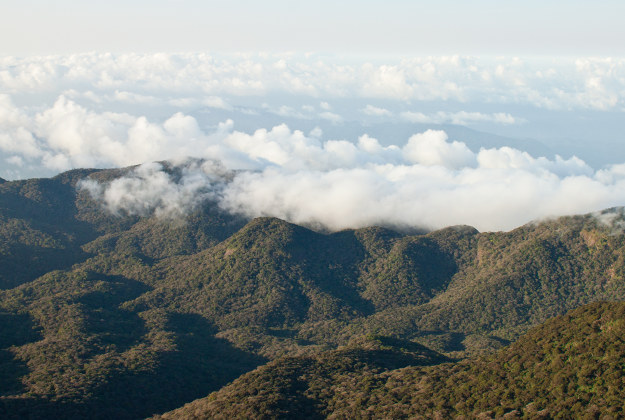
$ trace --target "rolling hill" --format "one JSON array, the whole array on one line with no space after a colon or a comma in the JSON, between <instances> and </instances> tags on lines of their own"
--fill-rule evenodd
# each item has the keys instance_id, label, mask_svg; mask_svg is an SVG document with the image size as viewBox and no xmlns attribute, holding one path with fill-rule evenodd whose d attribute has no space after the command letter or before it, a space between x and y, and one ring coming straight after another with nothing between
<instances>
[{"instance_id":1,"label":"rolling hill","mask_svg":"<svg viewBox=\"0 0 625 420\"><path fill-rule=\"evenodd\" d=\"M596 301L625 301L623 209L608 209L599 214L572 216L528 224L509 232L480 232L466 225L419 233L398 231L385 226L325 233L272 218L247 219L226 213L209 200L181 219L110 213L86 191L75 186L85 178L107 183L128 173L128 168L111 170L74 170L52 178L1 182L0 186L0 413L4 418L113 418L142 418L172 410L212 393L214 401L228 401L225 394L246 395L272 377L267 411L278 416L299 410L312 415L354 415L362 406L343 407L344 402L310 395L311 390L354 382L359 388L361 376L380 384L399 374L407 391L416 380L410 369L452 376L466 368L469 376L499 362L531 341L566 347L573 337L548 335L555 325L575 324L574 317L588 318L592 305L552 322L548 320ZM443 414L492 412L496 415L506 414L484 402L461 408L450 405L471 389L459 386L437 401L424 403ZM367 385L367 398L390 399ZM384 415L384 404L376 402L370 412ZM615 405L590 399L600 409ZM577 346L580 358L591 347ZM527 409L507 402L510 411ZM526 366L516 376L539 375L527 372ZM619 313L618 303L604 306ZM396 413L419 413L411 408ZM559 372L546 370L549 379ZM535 410L553 409L544 404ZM418 400L407 407L420 407Z\"/></svg>"},{"instance_id":2,"label":"rolling hill","mask_svg":"<svg viewBox=\"0 0 625 420\"><path fill-rule=\"evenodd\" d=\"M594 418L621 418L624 412L625 344L623 340L625 321L625 304L599 302L579 308L531 330L512 345L486 357L471 358L453 363L432 352L421 353L410 344L382 337L374 337L353 347L348 347L311 356L281 358L243 376L219 391L158 417L164 419L289 418L294 413L302 414L307 418Z\"/></svg>"}]
</instances>

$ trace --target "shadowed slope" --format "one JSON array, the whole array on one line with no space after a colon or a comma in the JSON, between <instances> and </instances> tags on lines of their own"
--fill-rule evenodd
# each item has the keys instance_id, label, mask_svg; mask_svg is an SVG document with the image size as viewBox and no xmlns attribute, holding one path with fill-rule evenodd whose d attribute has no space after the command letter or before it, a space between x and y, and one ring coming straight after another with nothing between
<instances>
[{"instance_id":1,"label":"shadowed slope","mask_svg":"<svg viewBox=\"0 0 625 420\"><path fill-rule=\"evenodd\" d=\"M358 383L363 376L372 378L382 372L411 365L431 365L449 361L449 359L418 344L384 337L363 337L340 349L310 356L280 358L258 369L243 376L217 393L203 399L195 401L179 409L161 416L166 419L183 418L194 419L211 418L324 418L328 413L328 406L335 399L340 397L338 390L352 383Z\"/></svg>"}]
</instances>

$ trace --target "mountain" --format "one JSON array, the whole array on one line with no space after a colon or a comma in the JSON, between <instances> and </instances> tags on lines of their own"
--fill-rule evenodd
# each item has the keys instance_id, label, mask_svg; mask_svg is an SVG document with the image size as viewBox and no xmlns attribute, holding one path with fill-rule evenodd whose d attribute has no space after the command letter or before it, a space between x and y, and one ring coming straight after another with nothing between
<instances>
[{"instance_id":1,"label":"mountain","mask_svg":"<svg viewBox=\"0 0 625 420\"><path fill-rule=\"evenodd\" d=\"M312 355L279 358L241 377L218 392L206 398L197 400L169 413L156 417L165 419L184 418L226 418L232 416L236 418L286 418L296 413L299 417L310 418L322 418L329 414L326 408L330 402L335 402L342 397L336 390L366 383L380 374L409 366L426 366L449 362L448 358L415 343L378 336L369 336L357 340L339 349Z\"/></svg>"},{"instance_id":2,"label":"mountain","mask_svg":"<svg viewBox=\"0 0 625 420\"><path fill-rule=\"evenodd\" d=\"M421 354L410 345L380 337L376 347L367 344L313 355L279 359L243 376L219 391L176 410L157 417L162 419L237 418L290 418L294 412L309 418L596 418L618 418L623 415L625 392L622 384L625 379L625 304L599 302L579 308L531 330L515 343L490 356L466 359L453 364L432 352Z\"/></svg>"},{"instance_id":3,"label":"mountain","mask_svg":"<svg viewBox=\"0 0 625 420\"><path fill-rule=\"evenodd\" d=\"M84 189L76 187L84 178L107 183L129 174L133 168L106 170L75 170L50 178L0 183L0 361L0 416L7 418L113 418L141 418L173 410L218 390L261 365L279 371L284 360L296 371L304 365L319 370L324 356L345 361L345 371L363 369L376 375L410 366L489 355L517 340L531 328L593 301L625 301L624 210L612 209L593 215L570 216L528 224L509 232L480 232L466 225L419 233L397 232L384 226L327 233L272 218L248 219L225 213L210 199L180 219L110 213ZM312 380L296 387L293 404L309 407L300 392L318 382ZM381 353L402 362L385 366ZM166 167L173 179L176 167Z\"/></svg>"}]
</instances>

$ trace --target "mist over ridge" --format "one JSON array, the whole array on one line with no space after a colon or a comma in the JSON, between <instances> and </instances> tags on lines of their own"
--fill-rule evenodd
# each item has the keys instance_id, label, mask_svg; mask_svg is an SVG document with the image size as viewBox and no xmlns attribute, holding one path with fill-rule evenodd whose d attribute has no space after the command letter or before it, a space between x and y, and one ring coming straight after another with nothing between
<instances>
[{"instance_id":1,"label":"mist over ridge","mask_svg":"<svg viewBox=\"0 0 625 420\"><path fill-rule=\"evenodd\" d=\"M209 160L183 159L172 162L176 175L158 163L140 165L125 176L103 185L89 179L82 181L78 187L85 189L113 214L156 215L169 218L183 216L206 201L216 202L222 210L247 217L272 216L298 224L313 226L332 231L378 225L400 228L420 228L433 229L462 224L471 225L482 231L509 230L534 220L563 215L587 213L621 205L625 199L625 171L620 164L596 171L577 158L535 158L525 152L507 147L486 149L474 154L463 142L450 141L444 132L430 130L413 136L402 146L381 146L376 139L363 135L356 144L345 141L325 142L279 125L270 131L260 130L251 135L234 131L224 142L230 147L220 147Z\"/></svg>"}]
</instances>

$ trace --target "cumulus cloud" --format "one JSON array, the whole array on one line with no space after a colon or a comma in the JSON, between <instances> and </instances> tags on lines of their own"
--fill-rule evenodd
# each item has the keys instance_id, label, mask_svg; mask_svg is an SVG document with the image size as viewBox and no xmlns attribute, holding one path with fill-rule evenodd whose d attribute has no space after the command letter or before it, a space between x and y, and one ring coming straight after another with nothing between
<instances>
[{"instance_id":1,"label":"cumulus cloud","mask_svg":"<svg viewBox=\"0 0 625 420\"><path fill-rule=\"evenodd\" d=\"M248 172L238 175L224 192L222 207L250 216L269 215L313 226L321 226L334 230L380 224L385 225L435 228L458 224L470 224L481 230L508 230L534 219L563 214L585 213L594 209L622 203L625 196L625 182L623 178L613 184L604 184L591 176L581 175L557 176L543 167L507 168L494 169L481 167L452 170L442 166L414 165L374 165L367 167L318 172L307 170L287 174L274 167L261 172Z\"/></svg>"},{"instance_id":2,"label":"cumulus cloud","mask_svg":"<svg viewBox=\"0 0 625 420\"><path fill-rule=\"evenodd\" d=\"M411 162L427 166L439 165L451 169L458 169L464 167L470 167L474 166L476 159L474 153L463 143L457 141L447 142L447 134L443 131L428 130L424 133L414 135L409 140L404 149L406 156Z\"/></svg>"},{"instance_id":3,"label":"cumulus cloud","mask_svg":"<svg viewBox=\"0 0 625 420\"><path fill-rule=\"evenodd\" d=\"M18 154L24 159L40 164L44 167L60 171L78 167L97 167L128 166L151 161L184 158L190 156L213 156L226 160L228 152L222 156L220 142L232 129L232 121L225 121L210 135L202 131L194 117L177 112L161 123L152 122L142 116L138 117L126 113L104 112L99 113L88 109L63 96L59 97L51 107L32 115L27 115L14 106L8 96L0 96L0 151Z\"/></svg>"},{"instance_id":4,"label":"cumulus cloud","mask_svg":"<svg viewBox=\"0 0 625 420\"><path fill-rule=\"evenodd\" d=\"M211 199L224 210L249 217L274 216L297 223L330 230L376 225L435 228L458 224L470 224L481 230L507 230L535 219L564 214L584 213L621 204L625 198L625 172L620 165L595 171L578 158L569 159L536 157L508 147L471 152L463 142L449 140L444 132L431 130L411 136L404 145L382 146L375 138L364 135L355 143L339 140L324 141L281 125L269 130L258 130L252 134L234 131L225 135L222 144L235 159L228 160L220 170L229 176L216 176L214 163L208 168L204 164L182 165L181 176L172 176L159 165L144 165L128 176L104 186L88 181L82 185L110 211L137 214L181 215L205 199Z\"/></svg>"},{"instance_id":5,"label":"cumulus cloud","mask_svg":"<svg viewBox=\"0 0 625 420\"><path fill-rule=\"evenodd\" d=\"M339 114L327 111L319 113L319 118L330 121L334 124L339 124L344 121L343 120L343 119Z\"/></svg>"},{"instance_id":6,"label":"cumulus cloud","mask_svg":"<svg viewBox=\"0 0 625 420\"><path fill-rule=\"evenodd\" d=\"M17 153L26 157L33 158L37 158L43 155L31 130L32 126L30 118L18 108L13 103L8 95L0 95L0 150L11 153Z\"/></svg>"},{"instance_id":7,"label":"cumulus cloud","mask_svg":"<svg viewBox=\"0 0 625 420\"><path fill-rule=\"evenodd\" d=\"M211 161L201 161L189 160L178 165L180 172L177 176L167 172L163 165L156 163L148 163L139 166L128 175L114 180L105 185L87 179L80 182L77 187L90 193L93 198L101 201L107 210L116 215L120 214L146 216L154 214L158 217L171 218L180 218L207 200L214 200L218 193L219 179L223 179L225 172L219 164Z\"/></svg>"},{"instance_id":8,"label":"cumulus cloud","mask_svg":"<svg viewBox=\"0 0 625 420\"><path fill-rule=\"evenodd\" d=\"M12 156L4 160L13 165L20 167L24 165L24 163L23 159L19 156Z\"/></svg>"},{"instance_id":9,"label":"cumulus cloud","mask_svg":"<svg viewBox=\"0 0 625 420\"><path fill-rule=\"evenodd\" d=\"M611 110L623 108L625 93L625 58L596 58L560 59L556 62L538 59L462 57L458 56L418 57L399 59L388 58L381 64L326 56L287 54L282 55L218 54L91 54L65 56L25 57L0 57L0 91L10 94L64 92L71 89L81 92L97 92L96 98L138 103L146 100L167 102L187 99L222 98L209 100L207 106L230 109L225 96L262 96L272 93L303 95L315 98L374 98L390 100L424 100L511 104L522 104L552 109L584 109ZM328 102L321 101L323 111L330 111Z\"/></svg>"},{"instance_id":10,"label":"cumulus cloud","mask_svg":"<svg viewBox=\"0 0 625 420\"><path fill-rule=\"evenodd\" d=\"M401 150L396 146L382 147L377 139L366 136L361 136L356 144L345 140L330 140L323 142L317 137L321 134L315 129L309 137L299 130L292 131L288 126L283 124L269 130L260 129L251 134L235 131L225 137L223 143L233 151L249 159L247 168L251 168L253 161L255 169L263 169L267 167L279 167L285 170L296 171L306 168L323 171L339 168L351 168L370 163L396 162L401 156Z\"/></svg>"},{"instance_id":11,"label":"cumulus cloud","mask_svg":"<svg viewBox=\"0 0 625 420\"><path fill-rule=\"evenodd\" d=\"M276 107L271 106L264 102L261 107L268 112L282 117L305 120L326 120L334 124L339 124L343 122L343 116L328 110L332 108L326 103L322 103L320 106L321 110L317 110L314 106L308 105L302 105L300 110L287 105L283 105Z\"/></svg>"},{"instance_id":12,"label":"cumulus cloud","mask_svg":"<svg viewBox=\"0 0 625 420\"><path fill-rule=\"evenodd\" d=\"M519 108L618 110L625 106L625 59L597 58L551 60L504 58L482 59L470 57L421 57L370 62L313 55L95 54L20 58L0 56L0 140L3 161L16 167L43 167L58 171L78 167L114 167L166 160L181 164L179 177L159 165L146 164L129 176L104 186L87 182L83 185L111 211L138 214L181 215L205 199L215 200L223 209L249 216L270 215L334 230L376 224L435 227L464 223L486 230L509 229L539 217L587 212L624 203L625 170L622 164L595 170L579 159L537 157L509 147L470 150L461 138L449 139L445 132L430 130L381 142L362 131L353 134L354 120L365 115L428 124L520 124L526 121L514 114L490 111L512 105ZM233 176L217 177L200 164L182 164L189 157L220 162ZM300 120L307 131L293 130L287 124L257 123L264 111L274 118ZM418 112L418 101L433 101L429 109L451 100L460 111ZM249 115L255 126L239 132L230 116L236 112L237 118ZM343 139L329 123L344 126L352 138ZM199 115L218 115L207 124ZM279 103L262 109L261 101ZM326 139L320 125L335 138Z\"/></svg>"},{"instance_id":13,"label":"cumulus cloud","mask_svg":"<svg viewBox=\"0 0 625 420\"><path fill-rule=\"evenodd\" d=\"M597 221L611 228L613 235L622 234L625 232L625 207L614 207L616 208L605 209L601 211L593 213L593 215Z\"/></svg>"},{"instance_id":14,"label":"cumulus cloud","mask_svg":"<svg viewBox=\"0 0 625 420\"><path fill-rule=\"evenodd\" d=\"M322 101L319 106L320 106L321 109L328 111L330 111L332 108L330 104L328 102Z\"/></svg>"},{"instance_id":15,"label":"cumulus cloud","mask_svg":"<svg viewBox=\"0 0 625 420\"><path fill-rule=\"evenodd\" d=\"M378 117L391 116L392 112L387 109L379 107L374 106L370 104L368 104L365 108L360 111L366 115Z\"/></svg>"}]
</instances>

